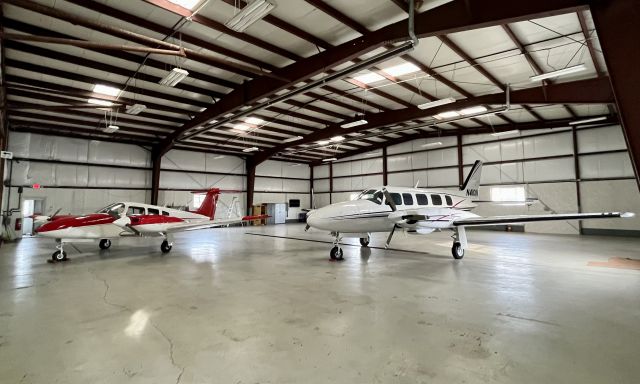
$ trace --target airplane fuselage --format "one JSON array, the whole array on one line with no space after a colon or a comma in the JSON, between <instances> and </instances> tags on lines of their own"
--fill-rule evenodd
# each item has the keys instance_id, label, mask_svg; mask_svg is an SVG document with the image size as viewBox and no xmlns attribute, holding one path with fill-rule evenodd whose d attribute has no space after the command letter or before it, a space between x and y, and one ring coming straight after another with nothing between
<instances>
[{"instance_id":1,"label":"airplane fuselage","mask_svg":"<svg viewBox=\"0 0 640 384\"><path fill-rule=\"evenodd\" d=\"M422 233L427 233L436 229L450 228L453 220L457 219L478 216L467 211L477 206L471 202L470 198L451 191L385 187L393 198L397 208L405 216L412 213L428 216L427 220L405 220L400 226L404 228L416 230ZM372 198L362 198L362 194L355 200L337 203L311 211L307 217L307 223L310 227L346 235L354 233L359 234L375 232L388 232L396 225L392 219L395 214L382 196L378 200L372 196L383 188L370 189Z\"/></svg>"}]
</instances>

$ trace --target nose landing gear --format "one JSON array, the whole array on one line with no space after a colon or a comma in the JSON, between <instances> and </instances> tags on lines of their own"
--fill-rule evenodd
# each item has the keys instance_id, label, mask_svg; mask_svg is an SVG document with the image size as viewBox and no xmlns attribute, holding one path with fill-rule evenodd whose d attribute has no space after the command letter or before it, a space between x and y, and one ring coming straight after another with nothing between
<instances>
[{"instance_id":1,"label":"nose landing gear","mask_svg":"<svg viewBox=\"0 0 640 384\"><path fill-rule=\"evenodd\" d=\"M368 236L366 237L360 238L359 240L362 247L368 247L370 242L370 236Z\"/></svg>"},{"instance_id":2,"label":"nose landing gear","mask_svg":"<svg viewBox=\"0 0 640 384\"><path fill-rule=\"evenodd\" d=\"M111 240L107 239L101 239L99 243L99 248L103 250L109 249L111 245Z\"/></svg>"},{"instance_id":3,"label":"nose landing gear","mask_svg":"<svg viewBox=\"0 0 640 384\"><path fill-rule=\"evenodd\" d=\"M335 233L335 239L333 243L334 247L331 249L330 253L330 257L332 261L342 261L344 260L343 256L343 252L341 247L340 244L342 237L341 239L340 233Z\"/></svg>"},{"instance_id":4,"label":"nose landing gear","mask_svg":"<svg viewBox=\"0 0 640 384\"><path fill-rule=\"evenodd\" d=\"M66 261L68 260L67 255L67 254L63 249L64 244L62 241L58 240L56 246L57 250L53 253L51 258L51 262L57 262Z\"/></svg>"}]
</instances>

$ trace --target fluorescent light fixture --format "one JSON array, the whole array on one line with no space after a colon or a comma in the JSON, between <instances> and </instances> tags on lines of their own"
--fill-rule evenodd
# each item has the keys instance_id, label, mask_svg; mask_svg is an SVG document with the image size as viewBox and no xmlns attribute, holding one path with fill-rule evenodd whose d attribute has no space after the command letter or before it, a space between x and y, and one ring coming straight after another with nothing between
<instances>
[{"instance_id":1,"label":"fluorescent light fixture","mask_svg":"<svg viewBox=\"0 0 640 384\"><path fill-rule=\"evenodd\" d=\"M497 137L510 135L515 134L517 134L521 131L517 130L508 130L510 131L496 132L495 132L490 135Z\"/></svg>"},{"instance_id":2,"label":"fluorescent light fixture","mask_svg":"<svg viewBox=\"0 0 640 384\"><path fill-rule=\"evenodd\" d=\"M569 125L577 125L590 123L595 122L602 121L607 119L607 116L599 116L601 117L588 118L580 120L569 122Z\"/></svg>"},{"instance_id":3,"label":"fluorescent light fixture","mask_svg":"<svg viewBox=\"0 0 640 384\"><path fill-rule=\"evenodd\" d=\"M454 111L446 111L448 112L443 112L439 114L434 116L437 119L446 119L450 118L459 117L460 115L458 112Z\"/></svg>"},{"instance_id":4,"label":"fluorescent light fixture","mask_svg":"<svg viewBox=\"0 0 640 384\"><path fill-rule=\"evenodd\" d=\"M328 140L320 140L322 141L317 141L317 144L320 145L326 145L330 144L330 141Z\"/></svg>"},{"instance_id":5,"label":"fluorescent light fixture","mask_svg":"<svg viewBox=\"0 0 640 384\"><path fill-rule=\"evenodd\" d=\"M113 104L112 102L104 100L96 99L92 99L94 98L86 100L88 103L97 105L102 106L112 106Z\"/></svg>"},{"instance_id":6,"label":"fluorescent light fixture","mask_svg":"<svg viewBox=\"0 0 640 384\"><path fill-rule=\"evenodd\" d=\"M412 63L408 62L404 62L406 63L396 65L382 70L391 76L396 77L416 72L420 71L420 68Z\"/></svg>"},{"instance_id":7,"label":"fluorescent light fixture","mask_svg":"<svg viewBox=\"0 0 640 384\"><path fill-rule=\"evenodd\" d=\"M246 148L241 151L245 152L254 152L259 150L259 148L257 147L248 147L250 148Z\"/></svg>"},{"instance_id":8,"label":"fluorescent light fixture","mask_svg":"<svg viewBox=\"0 0 640 384\"><path fill-rule=\"evenodd\" d=\"M332 158L330 158L322 159L323 162L328 162L335 161L338 159L334 157Z\"/></svg>"},{"instance_id":9,"label":"fluorescent light fixture","mask_svg":"<svg viewBox=\"0 0 640 384\"><path fill-rule=\"evenodd\" d=\"M342 136L335 136L331 138L330 141L337 142L339 142L344 140L346 139Z\"/></svg>"},{"instance_id":10,"label":"fluorescent light fixture","mask_svg":"<svg viewBox=\"0 0 640 384\"><path fill-rule=\"evenodd\" d=\"M172 3L180 6L187 9L192 10L202 1L200 0L167 0Z\"/></svg>"},{"instance_id":11,"label":"fluorescent light fixture","mask_svg":"<svg viewBox=\"0 0 640 384\"><path fill-rule=\"evenodd\" d=\"M283 143L288 143L296 141L303 139L303 137L301 136L296 136L294 137L288 138L284 140L283 139Z\"/></svg>"},{"instance_id":12,"label":"fluorescent light fixture","mask_svg":"<svg viewBox=\"0 0 640 384\"><path fill-rule=\"evenodd\" d=\"M212 125L218 123L218 120L214 119L210 120L207 124Z\"/></svg>"},{"instance_id":13,"label":"fluorescent light fixture","mask_svg":"<svg viewBox=\"0 0 640 384\"><path fill-rule=\"evenodd\" d=\"M460 110L460 114L465 115L471 115L480 113L488 111L487 110L487 108L483 106L475 106L477 107L472 107Z\"/></svg>"},{"instance_id":14,"label":"fluorescent light fixture","mask_svg":"<svg viewBox=\"0 0 640 384\"><path fill-rule=\"evenodd\" d=\"M245 124L238 124L234 125L233 129L240 131L246 131L250 129L251 127Z\"/></svg>"},{"instance_id":15,"label":"fluorescent light fixture","mask_svg":"<svg viewBox=\"0 0 640 384\"><path fill-rule=\"evenodd\" d=\"M225 26L237 32L243 32L250 26L267 15L275 8L275 4L267 0L252 0L242 10L225 23Z\"/></svg>"},{"instance_id":16,"label":"fluorescent light fixture","mask_svg":"<svg viewBox=\"0 0 640 384\"><path fill-rule=\"evenodd\" d=\"M217 156L216 156L212 159L216 160L220 159L225 158L225 155L219 155Z\"/></svg>"},{"instance_id":17,"label":"fluorescent light fixture","mask_svg":"<svg viewBox=\"0 0 640 384\"><path fill-rule=\"evenodd\" d=\"M364 84L368 84L380 81L385 79L383 76L373 72L369 72L364 74L353 77L353 79Z\"/></svg>"},{"instance_id":18,"label":"fluorescent light fixture","mask_svg":"<svg viewBox=\"0 0 640 384\"><path fill-rule=\"evenodd\" d=\"M425 103L418 105L419 110L420 109L428 109L447 104L453 103L457 100L452 97L448 97L450 98L446 98L433 101Z\"/></svg>"},{"instance_id":19,"label":"fluorescent light fixture","mask_svg":"<svg viewBox=\"0 0 640 384\"><path fill-rule=\"evenodd\" d=\"M189 75L188 71L176 67L171 70L166 76L159 81L159 84L171 87L173 87Z\"/></svg>"},{"instance_id":20,"label":"fluorescent light fixture","mask_svg":"<svg viewBox=\"0 0 640 384\"><path fill-rule=\"evenodd\" d=\"M542 74L530 77L530 80L533 82L557 77L574 73L583 71L587 69L583 63L578 65L574 66Z\"/></svg>"},{"instance_id":21,"label":"fluorescent light fixture","mask_svg":"<svg viewBox=\"0 0 640 384\"><path fill-rule=\"evenodd\" d=\"M442 146L442 142L434 142L430 143L427 143L420 146L424 148L426 147Z\"/></svg>"},{"instance_id":22,"label":"fluorescent light fixture","mask_svg":"<svg viewBox=\"0 0 640 384\"><path fill-rule=\"evenodd\" d=\"M110 125L103 129L103 132L108 133L113 133L119 130L119 127L115 125Z\"/></svg>"},{"instance_id":23,"label":"fluorescent light fixture","mask_svg":"<svg viewBox=\"0 0 640 384\"><path fill-rule=\"evenodd\" d=\"M359 120L347 123L341 125L342 128L350 128L362 125L368 124L368 121L366 120L363 119Z\"/></svg>"},{"instance_id":24,"label":"fluorescent light fixture","mask_svg":"<svg viewBox=\"0 0 640 384\"><path fill-rule=\"evenodd\" d=\"M254 117L250 117L245 119L245 122L249 124L256 125L260 125L264 123L265 121L262 119Z\"/></svg>"},{"instance_id":25,"label":"fluorescent light fixture","mask_svg":"<svg viewBox=\"0 0 640 384\"><path fill-rule=\"evenodd\" d=\"M120 93L120 89L113 87L101 84L95 84L93 88L93 92L107 95L116 97Z\"/></svg>"},{"instance_id":26,"label":"fluorescent light fixture","mask_svg":"<svg viewBox=\"0 0 640 384\"><path fill-rule=\"evenodd\" d=\"M126 107L126 111L125 111L127 114L136 115L138 114L147 108L146 105L142 104L134 104L130 106L128 106Z\"/></svg>"}]
</instances>

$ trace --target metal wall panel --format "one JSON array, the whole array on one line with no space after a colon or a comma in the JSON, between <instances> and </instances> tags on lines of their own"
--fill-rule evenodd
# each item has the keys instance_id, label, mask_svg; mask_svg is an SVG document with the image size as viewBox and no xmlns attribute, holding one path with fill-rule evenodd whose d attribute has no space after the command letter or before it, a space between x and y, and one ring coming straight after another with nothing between
<instances>
[{"instance_id":1,"label":"metal wall panel","mask_svg":"<svg viewBox=\"0 0 640 384\"><path fill-rule=\"evenodd\" d=\"M531 137L522 139L524 150L524 158L544 157L560 155L571 154L573 153L573 141L571 132L566 132L560 134L548 135Z\"/></svg>"},{"instance_id":2,"label":"metal wall panel","mask_svg":"<svg viewBox=\"0 0 640 384\"><path fill-rule=\"evenodd\" d=\"M598 220L587 220L582 223L584 228L604 229L609 230L613 229L626 230L640 230L640 196L635 180L608 180L606 181L589 181L580 183L581 193L581 200L583 211L588 212L614 211L629 212L635 212L637 217L626 219Z\"/></svg>"},{"instance_id":3,"label":"metal wall panel","mask_svg":"<svg viewBox=\"0 0 640 384\"><path fill-rule=\"evenodd\" d=\"M246 189L246 177L244 176L219 175L213 174L206 174L205 188L199 188L201 189L206 189L210 187L214 187L226 190L233 190L242 191Z\"/></svg>"},{"instance_id":4,"label":"metal wall panel","mask_svg":"<svg viewBox=\"0 0 640 384\"><path fill-rule=\"evenodd\" d=\"M579 156L579 165L581 178L585 179L623 177L633 177L634 173L628 152L622 152L620 153L613 153L590 155L583 155Z\"/></svg>"},{"instance_id":5,"label":"metal wall panel","mask_svg":"<svg viewBox=\"0 0 640 384\"><path fill-rule=\"evenodd\" d=\"M314 193L313 209L314 208L321 208L321 207L329 205L330 201L330 194L328 193Z\"/></svg>"},{"instance_id":6,"label":"metal wall panel","mask_svg":"<svg viewBox=\"0 0 640 384\"><path fill-rule=\"evenodd\" d=\"M141 167L151 167L151 156L150 151L139 146L93 140L89 144L87 159L88 163L99 164L120 165L124 166Z\"/></svg>"},{"instance_id":7,"label":"metal wall panel","mask_svg":"<svg viewBox=\"0 0 640 384\"><path fill-rule=\"evenodd\" d=\"M314 178L324 178L329 177L329 166L327 165L321 165L319 166L314 166Z\"/></svg>"},{"instance_id":8,"label":"metal wall panel","mask_svg":"<svg viewBox=\"0 0 640 384\"><path fill-rule=\"evenodd\" d=\"M93 187L105 187L109 188L118 187L143 188L149 188L151 181L151 171L147 170L117 168L97 167L89 167L88 186Z\"/></svg>"},{"instance_id":9,"label":"metal wall panel","mask_svg":"<svg viewBox=\"0 0 640 384\"><path fill-rule=\"evenodd\" d=\"M387 163L387 168L388 172L397 171L410 170L412 169L411 158L411 154L406 154L404 155L388 156Z\"/></svg>"},{"instance_id":10,"label":"metal wall panel","mask_svg":"<svg viewBox=\"0 0 640 384\"><path fill-rule=\"evenodd\" d=\"M577 130L578 153L583 153L603 151L627 149L627 147L621 126L612 126L610 127L606 127L594 129L583 129Z\"/></svg>"},{"instance_id":11,"label":"metal wall panel","mask_svg":"<svg viewBox=\"0 0 640 384\"><path fill-rule=\"evenodd\" d=\"M198 190L205 189L207 186L206 174L172 171L161 171L160 180L160 189L181 189Z\"/></svg>"},{"instance_id":12,"label":"metal wall panel","mask_svg":"<svg viewBox=\"0 0 640 384\"><path fill-rule=\"evenodd\" d=\"M328 179L322 179L320 180L314 180L313 182L313 186L314 192L318 193L329 192L330 182Z\"/></svg>"},{"instance_id":13,"label":"metal wall panel","mask_svg":"<svg viewBox=\"0 0 640 384\"><path fill-rule=\"evenodd\" d=\"M354 160L366 159L372 157L382 156L382 149L377 149L372 151L352 156L342 159L341 160L351 161Z\"/></svg>"},{"instance_id":14,"label":"metal wall panel","mask_svg":"<svg viewBox=\"0 0 640 384\"><path fill-rule=\"evenodd\" d=\"M200 171L206 171L206 154L202 152L194 152L171 149L163 158L161 164L162 169L166 169Z\"/></svg>"},{"instance_id":15,"label":"metal wall panel","mask_svg":"<svg viewBox=\"0 0 640 384\"><path fill-rule=\"evenodd\" d=\"M256 175L262 176L283 177L283 162L275 161L271 160L267 160L260 164L256 168Z\"/></svg>"},{"instance_id":16,"label":"metal wall panel","mask_svg":"<svg viewBox=\"0 0 640 384\"><path fill-rule=\"evenodd\" d=\"M523 163L523 175L525 182L551 181L566 180L575 180L575 167L573 158L563 158L560 159L529 161Z\"/></svg>"},{"instance_id":17,"label":"metal wall panel","mask_svg":"<svg viewBox=\"0 0 640 384\"><path fill-rule=\"evenodd\" d=\"M205 170L208 172L219 172L223 173L244 174L246 173L245 161L243 158L235 156L211 154L207 153L205 156L205 161L206 165Z\"/></svg>"}]
</instances>

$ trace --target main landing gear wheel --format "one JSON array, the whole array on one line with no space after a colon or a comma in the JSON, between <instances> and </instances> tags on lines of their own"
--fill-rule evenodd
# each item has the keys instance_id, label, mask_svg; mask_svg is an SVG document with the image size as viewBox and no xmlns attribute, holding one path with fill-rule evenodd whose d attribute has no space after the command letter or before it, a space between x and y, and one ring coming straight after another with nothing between
<instances>
[{"instance_id":1,"label":"main landing gear wheel","mask_svg":"<svg viewBox=\"0 0 640 384\"><path fill-rule=\"evenodd\" d=\"M462 247L460 242L454 242L451 250L453 255L454 259L462 259L464 256L464 250Z\"/></svg>"},{"instance_id":2,"label":"main landing gear wheel","mask_svg":"<svg viewBox=\"0 0 640 384\"><path fill-rule=\"evenodd\" d=\"M165 241L163 241L161 245L161 249L162 253L167 253L171 251L172 247L166 239Z\"/></svg>"},{"instance_id":3,"label":"main landing gear wheel","mask_svg":"<svg viewBox=\"0 0 640 384\"><path fill-rule=\"evenodd\" d=\"M366 247L368 247L370 242L369 236L364 238L360 238L360 242L361 246Z\"/></svg>"},{"instance_id":4,"label":"main landing gear wheel","mask_svg":"<svg viewBox=\"0 0 640 384\"><path fill-rule=\"evenodd\" d=\"M342 249L336 246L331 249L330 254L331 260L337 261L341 261L345 259L343 257L343 253Z\"/></svg>"},{"instance_id":5,"label":"main landing gear wheel","mask_svg":"<svg viewBox=\"0 0 640 384\"><path fill-rule=\"evenodd\" d=\"M102 239L101 241L100 239L99 245L100 249L101 249L105 250L110 248L111 244L111 241L108 239Z\"/></svg>"},{"instance_id":6,"label":"main landing gear wheel","mask_svg":"<svg viewBox=\"0 0 640 384\"><path fill-rule=\"evenodd\" d=\"M53 262L64 261L68 260L67 257L67 253L63 251L57 250L52 255L52 260Z\"/></svg>"}]
</instances>

